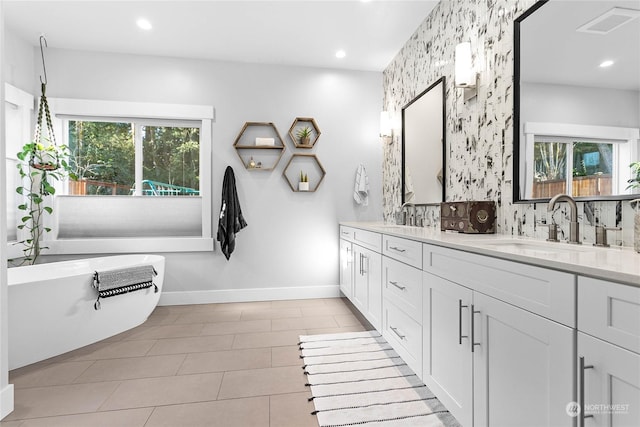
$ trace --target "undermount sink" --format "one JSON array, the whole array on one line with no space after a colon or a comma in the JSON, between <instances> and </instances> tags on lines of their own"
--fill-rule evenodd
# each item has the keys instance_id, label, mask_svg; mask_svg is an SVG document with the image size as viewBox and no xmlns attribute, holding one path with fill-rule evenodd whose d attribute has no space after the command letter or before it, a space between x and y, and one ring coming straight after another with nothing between
<instances>
[{"instance_id":1,"label":"undermount sink","mask_svg":"<svg viewBox=\"0 0 640 427\"><path fill-rule=\"evenodd\" d=\"M589 245L583 245L569 244L565 242L558 242L536 241L513 239L500 239L502 240L480 241L473 241L469 240L468 243L478 246L489 247L496 250L513 251L532 251L552 253L590 252L602 249Z\"/></svg>"}]
</instances>

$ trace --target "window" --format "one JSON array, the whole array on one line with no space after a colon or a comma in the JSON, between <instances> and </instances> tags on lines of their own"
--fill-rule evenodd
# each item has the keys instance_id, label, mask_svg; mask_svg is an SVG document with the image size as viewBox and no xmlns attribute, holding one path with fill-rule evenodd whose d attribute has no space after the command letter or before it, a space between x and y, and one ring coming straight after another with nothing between
<instances>
[{"instance_id":1,"label":"window","mask_svg":"<svg viewBox=\"0 0 640 427\"><path fill-rule=\"evenodd\" d=\"M71 153L70 162L76 175L68 182L60 184L54 200L54 214L46 218L50 222L44 224L54 230L46 237L49 254L70 253L87 253L213 251L211 187L211 135L214 107L200 106L66 99L48 99L54 117L54 127L61 143L68 145Z\"/></svg>"},{"instance_id":2,"label":"window","mask_svg":"<svg viewBox=\"0 0 640 427\"><path fill-rule=\"evenodd\" d=\"M539 199L550 198L558 194L565 193L577 197L601 197L631 194L627 187L631 172L629 164L640 155L639 141L640 137L640 129L630 128L578 125L558 123L539 123L529 122L524 124L525 143L521 145L520 155L526 167L520 169L520 180L526 184L522 199Z\"/></svg>"},{"instance_id":3,"label":"window","mask_svg":"<svg viewBox=\"0 0 640 427\"><path fill-rule=\"evenodd\" d=\"M68 140L71 153L70 163L74 171L74 177L69 183L69 195L133 195L164 196L199 195L199 170L200 134L199 123L173 123L160 121L152 124L137 120L133 122L115 122L68 120Z\"/></svg>"},{"instance_id":4,"label":"window","mask_svg":"<svg viewBox=\"0 0 640 427\"><path fill-rule=\"evenodd\" d=\"M533 186L533 198L549 198L562 193L570 194L574 197L608 196L613 194L613 184L612 180L614 149L614 143L589 142L564 138L539 138L534 145L534 162L535 176Z\"/></svg>"}]
</instances>

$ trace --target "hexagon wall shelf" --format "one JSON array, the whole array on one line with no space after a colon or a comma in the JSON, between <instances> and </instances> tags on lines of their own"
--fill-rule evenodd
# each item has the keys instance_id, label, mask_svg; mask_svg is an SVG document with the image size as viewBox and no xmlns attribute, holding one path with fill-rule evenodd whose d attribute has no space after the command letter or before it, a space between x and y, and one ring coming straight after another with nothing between
<instances>
[{"instance_id":1,"label":"hexagon wall shelf","mask_svg":"<svg viewBox=\"0 0 640 427\"><path fill-rule=\"evenodd\" d=\"M292 191L297 192L315 192L320 185L326 174L325 170L315 154L309 154L297 153L292 155L283 172L283 176L289 185ZM300 174L301 171L309 177L309 190L300 190L298 186Z\"/></svg>"},{"instance_id":2,"label":"hexagon wall shelf","mask_svg":"<svg viewBox=\"0 0 640 427\"><path fill-rule=\"evenodd\" d=\"M271 122L246 122L237 137L233 145L242 163L247 170L252 171L268 171L272 170L276 167L285 151L285 145L275 125Z\"/></svg>"},{"instance_id":3,"label":"hexagon wall shelf","mask_svg":"<svg viewBox=\"0 0 640 427\"><path fill-rule=\"evenodd\" d=\"M289 130L288 134L294 144L296 148L305 148L310 149L315 145L321 134L320 130L317 123L314 118L297 117L294 121ZM306 127L310 127L311 133L309 143L305 144L302 143L297 135L299 131Z\"/></svg>"}]
</instances>

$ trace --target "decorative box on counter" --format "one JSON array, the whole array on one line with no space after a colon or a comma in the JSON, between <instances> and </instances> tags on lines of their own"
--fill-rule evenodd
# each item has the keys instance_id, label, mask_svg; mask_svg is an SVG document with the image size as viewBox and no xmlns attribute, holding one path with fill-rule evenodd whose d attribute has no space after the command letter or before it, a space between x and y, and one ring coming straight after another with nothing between
<instances>
[{"instance_id":1,"label":"decorative box on counter","mask_svg":"<svg viewBox=\"0 0 640 427\"><path fill-rule=\"evenodd\" d=\"M456 231L461 233L480 234L490 234L496 232L496 206L494 201L465 201L463 202L447 202L441 203L441 231Z\"/></svg>"}]
</instances>

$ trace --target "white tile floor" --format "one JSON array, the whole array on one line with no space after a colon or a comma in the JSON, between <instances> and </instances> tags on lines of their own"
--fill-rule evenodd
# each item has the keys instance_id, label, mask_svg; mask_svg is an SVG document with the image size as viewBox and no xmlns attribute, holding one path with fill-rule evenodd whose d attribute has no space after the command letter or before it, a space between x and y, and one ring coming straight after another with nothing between
<instances>
[{"instance_id":1,"label":"white tile floor","mask_svg":"<svg viewBox=\"0 0 640 427\"><path fill-rule=\"evenodd\" d=\"M4 427L38 427L153 426L296 427L317 426L316 418L310 414L314 406L306 400L311 394L304 385L306 381L297 345L299 335L357 331L367 328L355 315L346 299L325 299L158 307L145 324L119 335L63 355L10 372L10 381L15 387L15 410L0 425Z\"/></svg>"}]
</instances>

